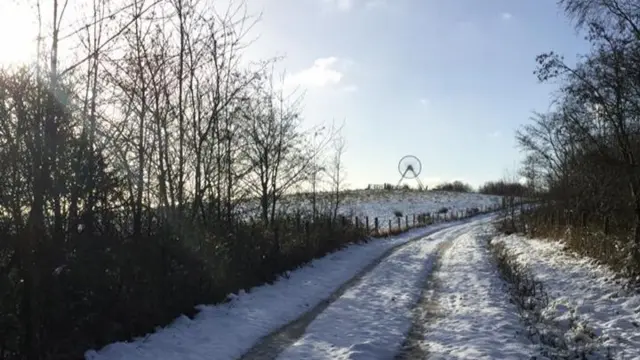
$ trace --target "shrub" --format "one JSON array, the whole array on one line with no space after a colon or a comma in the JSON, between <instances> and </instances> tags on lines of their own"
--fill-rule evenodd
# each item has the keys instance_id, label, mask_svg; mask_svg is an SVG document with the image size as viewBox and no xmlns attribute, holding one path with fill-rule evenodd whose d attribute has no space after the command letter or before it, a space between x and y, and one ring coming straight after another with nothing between
<instances>
[{"instance_id":1,"label":"shrub","mask_svg":"<svg viewBox=\"0 0 640 360\"><path fill-rule=\"evenodd\" d=\"M468 184L464 183L460 181L455 181L453 182L440 184L434 187L433 190L445 191L458 192L468 193L473 191L473 188Z\"/></svg>"},{"instance_id":2,"label":"shrub","mask_svg":"<svg viewBox=\"0 0 640 360\"><path fill-rule=\"evenodd\" d=\"M40 264L49 264L36 276L41 280L37 295L40 300L38 310L42 326L38 341L41 353L52 359L68 359L81 358L87 349L98 348L115 341L123 341L152 332L159 326L164 326L180 315L194 316L196 305L217 303L225 300L228 294L276 280L279 275L303 265L309 261L350 244L364 241L368 238L363 228L349 222L334 222L329 215L323 215L311 222L311 216L303 214L299 216L283 215L271 224L232 221L206 226L192 223L188 231L188 239L179 239L175 229L159 221L140 237L123 237L117 232L106 231L100 235L80 233L62 246L60 253L67 255L53 262L51 250L41 245L36 254L43 257ZM8 282L0 279L0 359L20 359L20 339L25 323L21 318L20 295L22 291L17 273L12 272Z\"/></svg>"}]
</instances>

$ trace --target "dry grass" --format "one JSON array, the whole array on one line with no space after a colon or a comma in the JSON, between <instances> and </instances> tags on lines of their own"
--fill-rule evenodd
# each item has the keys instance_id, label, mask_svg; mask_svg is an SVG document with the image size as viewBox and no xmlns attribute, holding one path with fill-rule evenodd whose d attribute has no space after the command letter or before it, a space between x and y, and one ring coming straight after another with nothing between
<instances>
[{"instance_id":1,"label":"dry grass","mask_svg":"<svg viewBox=\"0 0 640 360\"><path fill-rule=\"evenodd\" d=\"M566 249L573 255L588 257L609 268L627 280L637 280L628 282L628 285L640 286L640 262L632 256L635 252L632 233L624 223L616 224L612 222L610 231L606 232L602 223L594 221L583 223L579 220L558 222L549 220L549 216L545 216L544 209L538 211L525 214L519 217L518 221L526 226L527 232L518 231L533 238L555 240L560 241L566 245Z\"/></svg>"},{"instance_id":2,"label":"dry grass","mask_svg":"<svg viewBox=\"0 0 640 360\"><path fill-rule=\"evenodd\" d=\"M496 265L502 278L506 282L511 301L517 306L520 316L528 331L528 335L535 343L539 344L539 353L543 358L556 359L585 359L589 358L606 359L612 358L610 353L601 350L595 334L590 332L588 327L581 323L576 317L567 326L557 323L550 312L550 299L541 282L535 279L530 270L521 264L514 255L510 254L503 243L489 240L489 247ZM570 333L585 333L580 339L591 339L586 342L578 342L575 336L566 336Z\"/></svg>"}]
</instances>

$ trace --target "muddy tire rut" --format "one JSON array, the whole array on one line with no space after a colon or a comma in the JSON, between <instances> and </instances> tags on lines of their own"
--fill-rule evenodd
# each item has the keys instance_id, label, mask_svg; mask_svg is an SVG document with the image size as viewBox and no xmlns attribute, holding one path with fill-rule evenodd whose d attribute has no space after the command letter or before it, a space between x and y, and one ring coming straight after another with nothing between
<instances>
[{"instance_id":1,"label":"muddy tire rut","mask_svg":"<svg viewBox=\"0 0 640 360\"><path fill-rule=\"evenodd\" d=\"M435 277L436 272L440 269L442 256L452 245L453 241L447 241L439 245L436 255L437 259L435 264L428 276L424 279L423 288L420 298L413 311L413 316L412 325L404 342L395 359L396 360L409 360L424 359L428 358L428 350L423 344L428 323L429 324L444 316L443 312L440 309L437 295L440 285L440 280Z\"/></svg>"},{"instance_id":2,"label":"muddy tire rut","mask_svg":"<svg viewBox=\"0 0 640 360\"><path fill-rule=\"evenodd\" d=\"M404 243L389 249L378 258L362 270L355 276L340 287L326 299L322 301L313 308L297 319L283 326L264 338L240 358L240 360L269 360L277 358L279 354L296 341L303 336L308 325L321 313L336 300L342 296L347 291L358 284L362 279L366 275L387 258L404 247L414 242L459 224L452 224L451 226L443 227L415 237Z\"/></svg>"}]
</instances>

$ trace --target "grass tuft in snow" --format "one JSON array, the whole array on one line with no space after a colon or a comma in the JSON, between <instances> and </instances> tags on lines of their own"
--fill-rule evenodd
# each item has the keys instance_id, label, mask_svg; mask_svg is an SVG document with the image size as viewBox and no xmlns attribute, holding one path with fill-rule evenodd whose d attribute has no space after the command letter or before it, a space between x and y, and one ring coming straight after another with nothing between
<instances>
[{"instance_id":1,"label":"grass tuft in snow","mask_svg":"<svg viewBox=\"0 0 640 360\"><path fill-rule=\"evenodd\" d=\"M561 241L563 243L567 252L580 257L586 257L606 266L617 273L620 281L627 287L640 287L640 260L633 256L636 252L632 234L629 230L629 219L619 219L615 217L605 217L589 216L585 213L561 210L548 206L541 206L519 216L517 222L523 224L528 230L525 235L535 238ZM503 231L506 235L510 232Z\"/></svg>"},{"instance_id":2,"label":"grass tuft in snow","mask_svg":"<svg viewBox=\"0 0 640 360\"><path fill-rule=\"evenodd\" d=\"M614 359L608 349L603 350L599 340L598 334L576 315L576 310L570 306L550 299L541 282L536 279L528 268L520 263L515 256L509 253L503 242L494 239L489 241L489 248L501 276L507 284L511 300L518 308L520 315L528 330L530 339L535 343L539 344L540 355L550 359Z\"/></svg>"}]
</instances>

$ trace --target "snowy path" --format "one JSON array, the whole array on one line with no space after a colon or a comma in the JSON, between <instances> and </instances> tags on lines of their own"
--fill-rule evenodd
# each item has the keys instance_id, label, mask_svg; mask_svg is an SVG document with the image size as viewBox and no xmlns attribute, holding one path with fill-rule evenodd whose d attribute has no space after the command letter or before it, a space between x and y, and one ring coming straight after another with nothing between
<instances>
[{"instance_id":1,"label":"snowy path","mask_svg":"<svg viewBox=\"0 0 640 360\"><path fill-rule=\"evenodd\" d=\"M510 254L517 256L518 261L527 266L537 280L541 281L550 299L549 305L542 314L547 320L566 325L566 338L576 340L588 333L599 335L598 341L602 341L599 358L606 358L608 347L613 353L611 359L640 359L640 295L627 293L613 281L614 273L604 267L595 265L593 261L564 254L561 243L527 239L513 235L493 240L504 243ZM581 326L570 326L577 323Z\"/></svg>"},{"instance_id":2,"label":"snowy path","mask_svg":"<svg viewBox=\"0 0 640 360\"><path fill-rule=\"evenodd\" d=\"M228 360L239 358L263 338L326 302L343 284L369 270L369 267L392 252L398 247L437 231L476 220L469 219L450 223L444 223L413 230L394 238L375 240L366 244L355 245L313 261L308 265L290 273L287 278L281 278L273 284L256 287L249 292L233 296L227 304L200 306L200 311L193 320L183 316L170 325L144 337L128 342L113 343L97 351L89 349L84 356L88 360L172 360L176 359L195 360L205 359ZM487 219L492 215L482 215L475 219Z\"/></svg>"},{"instance_id":3,"label":"snowy path","mask_svg":"<svg viewBox=\"0 0 640 360\"><path fill-rule=\"evenodd\" d=\"M433 303L427 311L435 312L431 320L427 322L422 346L429 359L529 359L534 352L530 341L525 337L526 331L515 306L509 301L509 297L487 247L487 241L490 236L488 226L479 226L457 237L442 257L440 265L432 278L436 288L428 294Z\"/></svg>"},{"instance_id":4,"label":"snowy path","mask_svg":"<svg viewBox=\"0 0 640 360\"><path fill-rule=\"evenodd\" d=\"M384 260L357 284L332 304L309 325L303 337L280 354L278 360L310 359L393 359L402 344L411 325L412 309L419 297L423 280L431 270L437 258L437 249L440 244L454 239L478 224L478 221L445 230L405 246Z\"/></svg>"}]
</instances>

